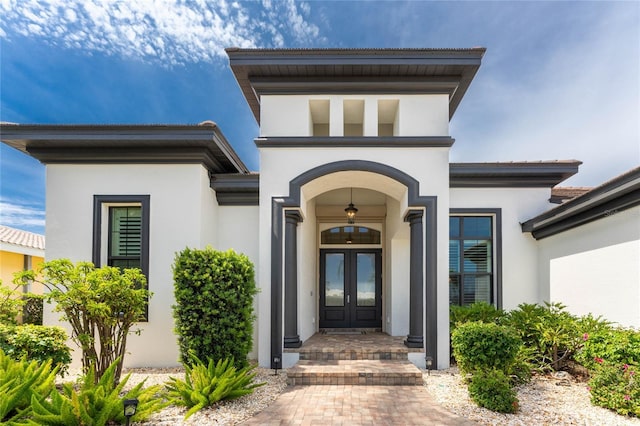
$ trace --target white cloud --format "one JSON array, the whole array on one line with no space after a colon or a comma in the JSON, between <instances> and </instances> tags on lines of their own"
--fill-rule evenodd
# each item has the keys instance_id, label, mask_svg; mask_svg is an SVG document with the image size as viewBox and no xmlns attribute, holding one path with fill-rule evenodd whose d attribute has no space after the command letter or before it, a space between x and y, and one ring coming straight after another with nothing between
<instances>
[{"instance_id":1,"label":"white cloud","mask_svg":"<svg viewBox=\"0 0 640 426\"><path fill-rule=\"evenodd\" d=\"M62 44L70 48L77 48L80 41L82 49L127 57L137 57L147 61L157 61L164 64L180 64L198 62L211 62L218 58L225 58L224 47L274 47L317 44L325 39L319 38L319 30L317 26L308 22L305 17L310 15L310 6L306 3L298 4L293 0L254 2L236 2L230 3L226 0L202 1L159 0L135 2L112 0L87 1L83 0L25 0L16 2L0 1L0 12L4 17L0 31L0 37L7 38L14 34L30 37L37 36L52 44Z\"/></svg>"},{"instance_id":2,"label":"white cloud","mask_svg":"<svg viewBox=\"0 0 640 426\"><path fill-rule=\"evenodd\" d=\"M44 228L45 222L45 214L44 210L32 205L18 202L8 199L0 199L0 224L20 229L29 228L40 227Z\"/></svg>"}]
</instances>

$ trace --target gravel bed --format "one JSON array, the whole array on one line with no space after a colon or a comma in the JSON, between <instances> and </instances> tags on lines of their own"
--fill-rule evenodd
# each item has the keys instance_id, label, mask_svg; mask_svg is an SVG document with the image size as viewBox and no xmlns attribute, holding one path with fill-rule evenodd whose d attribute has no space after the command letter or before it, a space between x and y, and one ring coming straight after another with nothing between
<instances>
[{"instance_id":1,"label":"gravel bed","mask_svg":"<svg viewBox=\"0 0 640 426\"><path fill-rule=\"evenodd\" d=\"M424 374L424 383L429 392L443 407L456 414L484 425L598 425L640 425L640 419L621 416L609 410L591 405L586 383L576 381L567 373L550 376L536 376L528 384L520 386L517 390L520 408L517 414L501 414L479 407L469 398L467 390L456 367L446 370L432 371L430 375Z\"/></svg>"},{"instance_id":2,"label":"gravel bed","mask_svg":"<svg viewBox=\"0 0 640 426\"><path fill-rule=\"evenodd\" d=\"M423 375L424 385L437 402L452 413L484 425L586 425L590 426L611 425L640 425L640 419L621 416L609 410L591 405L586 383L577 381L566 373L553 376L535 376L529 384L521 386L517 389L520 406L519 412L515 414L500 414L477 406L469 397L456 367L445 370L433 371L429 374L425 371ZM209 408L199 411L184 422L186 408L170 406L138 425L178 426L235 425L253 416L264 409L282 393L286 387L286 370L281 370L276 377L271 369L257 368L256 380L267 384L256 389L253 394L231 401L223 401ZM162 369L149 368L124 370L123 374L132 373L126 387L129 388L145 379L145 385L164 384L171 377L184 378L184 370L177 368ZM79 371L73 371L63 381L73 380L79 376Z\"/></svg>"}]
</instances>

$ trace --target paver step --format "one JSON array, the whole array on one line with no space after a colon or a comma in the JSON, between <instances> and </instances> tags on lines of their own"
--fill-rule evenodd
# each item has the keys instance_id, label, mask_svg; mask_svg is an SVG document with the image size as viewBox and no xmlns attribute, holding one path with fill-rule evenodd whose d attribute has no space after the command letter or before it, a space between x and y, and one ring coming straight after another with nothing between
<instances>
[{"instance_id":1,"label":"paver step","mask_svg":"<svg viewBox=\"0 0 640 426\"><path fill-rule=\"evenodd\" d=\"M297 364L288 370L286 382L290 385L411 385L421 386L423 383L421 371L407 360L379 360L299 360Z\"/></svg>"},{"instance_id":2,"label":"paver step","mask_svg":"<svg viewBox=\"0 0 640 426\"><path fill-rule=\"evenodd\" d=\"M331 361L336 360L408 360L408 349L400 347L398 348L364 348L350 349L346 348L342 349L331 348L315 349L308 349L302 348L298 350L301 360Z\"/></svg>"}]
</instances>

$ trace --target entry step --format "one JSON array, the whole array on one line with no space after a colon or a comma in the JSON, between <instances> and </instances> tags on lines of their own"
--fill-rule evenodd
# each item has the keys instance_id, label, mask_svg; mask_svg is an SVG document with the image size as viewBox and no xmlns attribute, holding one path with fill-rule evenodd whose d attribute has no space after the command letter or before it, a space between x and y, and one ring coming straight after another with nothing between
<instances>
[{"instance_id":1,"label":"entry step","mask_svg":"<svg viewBox=\"0 0 640 426\"><path fill-rule=\"evenodd\" d=\"M408 349L404 347L382 348L338 348L334 347L322 348L305 348L303 347L297 350L300 356L300 360L328 361L345 360L401 360L403 361L408 359Z\"/></svg>"},{"instance_id":2,"label":"entry step","mask_svg":"<svg viewBox=\"0 0 640 426\"><path fill-rule=\"evenodd\" d=\"M324 361L310 360L300 360L296 365L288 370L287 384L291 385L410 385L421 386L423 383L422 372L410 362L403 360L328 360Z\"/></svg>"}]
</instances>

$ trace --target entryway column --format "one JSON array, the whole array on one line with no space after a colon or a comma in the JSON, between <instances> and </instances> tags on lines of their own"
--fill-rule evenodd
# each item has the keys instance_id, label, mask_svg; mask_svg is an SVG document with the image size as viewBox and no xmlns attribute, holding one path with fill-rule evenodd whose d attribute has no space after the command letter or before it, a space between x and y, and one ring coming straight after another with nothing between
<instances>
[{"instance_id":1,"label":"entryway column","mask_svg":"<svg viewBox=\"0 0 640 426\"><path fill-rule=\"evenodd\" d=\"M298 315L297 304L297 224L302 221L302 217L299 211L295 210L287 210L285 213L285 257L284 261L285 269L285 281L284 334L284 348L296 348L300 347L302 343L299 337L297 319Z\"/></svg>"},{"instance_id":2,"label":"entryway column","mask_svg":"<svg viewBox=\"0 0 640 426\"><path fill-rule=\"evenodd\" d=\"M410 223L410 309L409 334L404 342L407 347L418 348L423 348L423 241L424 237L423 224L423 210L410 210L403 220Z\"/></svg>"}]
</instances>

